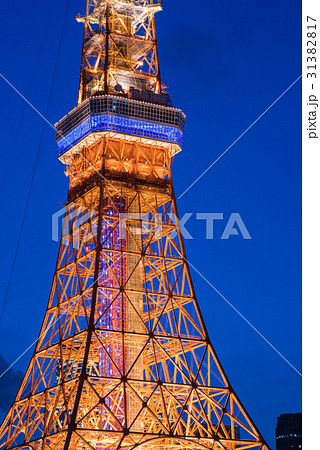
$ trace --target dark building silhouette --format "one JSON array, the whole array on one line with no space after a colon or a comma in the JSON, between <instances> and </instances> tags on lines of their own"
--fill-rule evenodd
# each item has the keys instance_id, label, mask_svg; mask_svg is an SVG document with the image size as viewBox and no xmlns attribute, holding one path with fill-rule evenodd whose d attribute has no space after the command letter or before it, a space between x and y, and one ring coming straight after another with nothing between
<instances>
[{"instance_id":1,"label":"dark building silhouette","mask_svg":"<svg viewBox=\"0 0 320 450\"><path fill-rule=\"evenodd\" d=\"M300 450L302 447L302 413L294 413L290 414L282 414L277 418L276 433L276 450Z\"/></svg>"}]
</instances>

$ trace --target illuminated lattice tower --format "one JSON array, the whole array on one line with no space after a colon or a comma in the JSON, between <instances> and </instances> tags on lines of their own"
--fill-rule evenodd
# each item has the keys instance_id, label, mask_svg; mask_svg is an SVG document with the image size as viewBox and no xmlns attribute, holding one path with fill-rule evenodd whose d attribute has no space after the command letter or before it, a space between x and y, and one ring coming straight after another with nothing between
<instances>
[{"instance_id":1,"label":"illuminated lattice tower","mask_svg":"<svg viewBox=\"0 0 320 450\"><path fill-rule=\"evenodd\" d=\"M170 168L172 159L181 149L185 117L181 111L172 107L160 77L154 21L154 14L162 8L158 0L87 0L86 15L77 18L85 26L78 105L55 126L60 160L65 164L70 183L60 248L52 288L44 321L33 356L15 400L0 429L1 449L48 450L181 449L267 449L266 444L233 390L222 368L208 336L195 295L176 217L177 213Z\"/></svg>"}]
</instances>

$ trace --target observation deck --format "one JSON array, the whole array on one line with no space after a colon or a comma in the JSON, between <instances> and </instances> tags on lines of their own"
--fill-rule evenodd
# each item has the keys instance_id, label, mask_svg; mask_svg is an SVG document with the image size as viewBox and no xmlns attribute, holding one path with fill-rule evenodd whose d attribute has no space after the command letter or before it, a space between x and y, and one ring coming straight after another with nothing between
<instances>
[{"instance_id":1,"label":"observation deck","mask_svg":"<svg viewBox=\"0 0 320 450\"><path fill-rule=\"evenodd\" d=\"M107 95L89 97L75 108L55 125L59 159L64 163L69 155L90 144L107 133L114 136L151 143L156 141L158 145L169 148L171 155L178 153L182 148L185 117L183 112L170 106L152 103L124 97Z\"/></svg>"}]
</instances>

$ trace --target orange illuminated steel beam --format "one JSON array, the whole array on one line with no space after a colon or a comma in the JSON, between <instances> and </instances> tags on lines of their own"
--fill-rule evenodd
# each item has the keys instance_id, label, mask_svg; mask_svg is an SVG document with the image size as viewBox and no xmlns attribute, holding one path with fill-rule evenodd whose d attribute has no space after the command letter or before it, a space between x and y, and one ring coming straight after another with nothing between
<instances>
[{"instance_id":1,"label":"orange illuminated steel beam","mask_svg":"<svg viewBox=\"0 0 320 450\"><path fill-rule=\"evenodd\" d=\"M70 182L60 248L48 306L34 353L16 397L0 429L0 449L39 450L193 449L268 450L267 445L232 388L210 341L195 295L178 220L171 171L172 158L181 150L185 116L181 111L172 107L160 78L154 20L154 13L161 10L161 2L148 0L87 0L86 15L77 18L85 26L78 105L56 125L59 159L65 166Z\"/></svg>"}]
</instances>

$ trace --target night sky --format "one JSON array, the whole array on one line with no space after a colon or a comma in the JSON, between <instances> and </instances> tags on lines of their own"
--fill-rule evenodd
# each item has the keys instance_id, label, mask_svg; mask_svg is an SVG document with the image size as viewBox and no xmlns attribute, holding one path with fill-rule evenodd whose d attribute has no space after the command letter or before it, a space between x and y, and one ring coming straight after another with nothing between
<instances>
[{"instance_id":1,"label":"night sky","mask_svg":"<svg viewBox=\"0 0 320 450\"><path fill-rule=\"evenodd\" d=\"M179 214L193 213L186 226L194 239L186 240L187 257L195 268L219 291L301 372L301 79L213 166L209 172L178 201ZM177 197L267 109L301 74L300 5L299 0L273 0L258 2L253 0L221 2L166 0L156 20L162 79L167 86L174 106L182 109L187 117L183 151L174 160L173 173ZM53 129L46 125L39 161L0 333L0 373L36 340L46 308L59 245L51 239L51 219L66 199L68 181L58 160ZM278 414L301 411L301 377L192 269L196 293L214 346L236 392L270 446L275 449L274 429ZM19 0L2 4L1 73L43 114L46 109L64 16L66 1ZM1 230L1 260L0 303L2 307L11 269L39 143L43 120L0 78L1 110L1 135L0 198L2 211ZM71 0L48 118L54 124L76 105L83 28L74 17L85 9L85 0ZM32 353L30 349L0 381L0 419L10 406ZM239 213L253 239L246 240L240 235L220 240L231 212ZM216 221L213 240L206 240L204 220L196 220L195 213L224 213L224 220Z\"/></svg>"}]
</instances>

